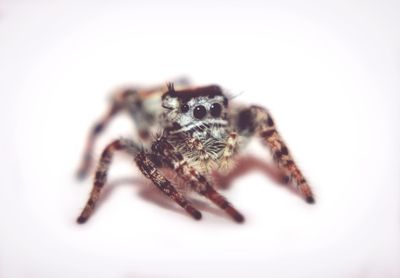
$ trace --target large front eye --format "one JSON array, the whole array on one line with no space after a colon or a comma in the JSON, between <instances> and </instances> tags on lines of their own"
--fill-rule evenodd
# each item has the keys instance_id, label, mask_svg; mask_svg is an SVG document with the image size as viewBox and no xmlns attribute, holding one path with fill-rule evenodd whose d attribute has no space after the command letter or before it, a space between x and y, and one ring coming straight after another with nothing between
<instances>
[{"instance_id":1,"label":"large front eye","mask_svg":"<svg viewBox=\"0 0 400 278\"><path fill-rule=\"evenodd\" d=\"M214 117L216 118L220 116L222 111L222 108L220 104L216 103L215 103L211 105L210 110L210 114Z\"/></svg>"},{"instance_id":2,"label":"large front eye","mask_svg":"<svg viewBox=\"0 0 400 278\"><path fill-rule=\"evenodd\" d=\"M205 107L201 105L194 107L193 113L194 117L198 119L201 119L205 117L207 113L207 111Z\"/></svg>"}]
</instances>

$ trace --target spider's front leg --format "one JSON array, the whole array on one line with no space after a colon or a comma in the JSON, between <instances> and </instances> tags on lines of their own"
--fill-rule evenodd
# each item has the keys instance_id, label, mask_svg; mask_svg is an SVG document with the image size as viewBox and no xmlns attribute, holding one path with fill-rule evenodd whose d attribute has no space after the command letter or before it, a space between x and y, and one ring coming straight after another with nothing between
<instances>
[{"instance_id":1,"label":"spider's front leg","mask_svg":"<svg viewBox=\"0 0 400 278\"><path fill-rule=\"evenodd\" d=\"M165 178L159 171L157 165L152 160L158 160L157 156L153 157L145 152L140 152L135 159L136 163L143 174L153 182L163 193L169 197L188 212L192 217L198 220L201 219L201 213L196 209L193 206L182 194L177 191L170 181Z\"/></svg>"},{"instance_id":2,"label":"spider's front leg","mask_svg":"<svg viewBox=\"0 0 400 278\"><path fill-rule=\"evenodd\" d=\"M250 135L254 133L260 137L262 141L271 151L275 162L280 169L283 170L287 177L288 182L293 179L297 188L305 198L308 203L315 203L312 191L305 178L294 161L287 147L282 138L276 129L273 119L266 109L256 106L252 106L243 110L238 114L237 123L237 127L239 131L245 134Z\"/></svg>"},{"instance_id":3,"label":"spider's front leg","mask_svg":"<svg viewBox=\"0 0 400 278\"><path fill-rule=\"evenodd\" d=\"M210 200L224 211L237 222L240 223L244 221L243 215L234 208L230 202L213 188L206 178L197 171L191 167L185 162L177 162L175 165L176 169L175 169L178 173L183 179L190 183L191 187L197 192Z\"/></svg>"},{"instance_id":4,"label":"spider's front leg","mask_svg":"<svg viewBox=\"0 0 400 278\"><path fill-rule=\"evenodd\" d=\"M240 223L244 221L243 215L236 210L223 196L216 191L203 175L202 175L195 169L188 164L180 153L175 151L173 147L167 142L162 139L158 141L162 147L160 148L160 152L168 163L169 166L176 171L181 178L190 184L193 189L200 194L204 196L210 200L215 204L222 209L231 217L236 221Z\"/></svg>"},{"instance_id":5,"label":"spider's front leg","mask_svg":"<svg viewBox=\"0 0 400 278\"><path fill-rule=\"evenodd\" d=\"M105 184L107 179L107 175L113 156L116 151L124 151L133 156L137 154L140 150L140 147L136 145L133 141L124 139L120 139L114 141L107 146L102 153L101 157L97 166L93 187L88 200L85 207L80 215L76 221L80 224L85 223L91 215L100 196L101 191Z\"/></svg>"}]
</instances>

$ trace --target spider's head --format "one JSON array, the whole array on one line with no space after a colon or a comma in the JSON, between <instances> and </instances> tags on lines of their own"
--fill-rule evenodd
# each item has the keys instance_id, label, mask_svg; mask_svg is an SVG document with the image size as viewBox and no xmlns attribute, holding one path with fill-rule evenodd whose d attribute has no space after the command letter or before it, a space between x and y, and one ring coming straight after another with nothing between
<instances>
[{"instance_id":1,"label":"spider's head","mask_svg":"<svg viewBox=\"0 0 400 278\"><path fill-rule=\"evenodd\" d=\"M227 126L226 113L228 103L228 99L223 93L220 87L215 85L179 90L175 91L173 84L168 84L168 91L162 95L162 105L167 111L166 115L168 119L167 120L178 129L185 131L189 131L193 129L205 128L219 126Z\"/></svg>"}]
</instances>

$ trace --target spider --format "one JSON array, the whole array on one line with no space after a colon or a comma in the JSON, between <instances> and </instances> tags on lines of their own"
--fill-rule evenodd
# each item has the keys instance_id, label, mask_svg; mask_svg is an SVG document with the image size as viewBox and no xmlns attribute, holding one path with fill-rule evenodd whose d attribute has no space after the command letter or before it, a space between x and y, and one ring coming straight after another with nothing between
<instances>
[{"instance_id":1,"label":"spider","mask_svg":"<svg viewBox=\"0 0 400 278\"><path fill-rule=\"evenodd\" d=\"M252 137L258 137L270 150L276 165L282 173L286 184L293 183L304 198L310 204L314 203L313 194L306 180L296 164L278 131L270 114L266 109L258 106L245 106L231 103L220 87L215 85L196 87L190 86L184 78L167 85L141 89L137 88L123 89L114 94L110 110L102 120L93 127L89 136L80 168L77 177L84 178L90 172L93 148L96 137L102 132L113 116L122 111L128 112L132 117L136 125L141 143L124 138L113 141L103 150L96 168L93 187L87 202L77 221L81 224L86 222L92 213L107 179L107 175L114 153L120 151L132 156L140 171L162 192L184 209L195 219L201 219L202 215L176 186L163 173L163 169L170 169L194 191L210 200L228 214L234 220L239 223L244 221L244 216L213 187L211 176L212 171L226 171L230 169L238 154ZM150 135L162 130L153 140Z\"/></svg>"}]
</instances>

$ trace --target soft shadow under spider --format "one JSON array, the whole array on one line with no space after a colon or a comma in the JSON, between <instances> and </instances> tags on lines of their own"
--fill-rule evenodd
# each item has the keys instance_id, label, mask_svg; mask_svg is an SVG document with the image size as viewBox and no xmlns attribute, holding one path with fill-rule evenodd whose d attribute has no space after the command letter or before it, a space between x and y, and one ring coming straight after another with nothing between
<instances>
[{"instance_id":1,"label":"soft shadow under spider","mask_svg":"<svg viewBox=\"0 0 400 278\"><path fill-rule=\"evenodd\" d=\"M114 180L105 186L99 201L99 206L108 199L115 188L121 186L121 185L138 186L139 189L138 196L145 200L155 204L160 207L186 216L186 212L179 207L166 196L163 195L151 182L146 180L139 177L127 178L129 177ZM214 208L205 201L203 201L187 196L188 198L196 208L202 211L208 212L216 215L224 217L226 216L224 212L218 208Z\"/></svg>"},{"instance_id":2,"label":"soft shadow under spider","mask_svg":"<svg viewBox=\"0 0 400 278\"><path fill-rule=\"evenodd\" d=\"M243 175L249 172L257 170L263 173L277 183L285 186L288 190L294 194L299 195L295 189L284 182L282 172L273 165L272 165L251 155L239 157L236 161L236 165L231 171L226 174L215 172L212 175L216 188L226 190L232 186L234 180ZM162 208L184 215L187 213L179 207L166 196L163 195L151 182L139 177L127 177L117 179L107 184L103 190L102 194L99 201L99 206L108 199L115 188L121 186L121 185L138 186L139 190L138 195L143 199L157 205ZM223 217L227 217L224 211L207 203L207 201L203 201L187 196L196 208L202 211L208 212Z\"/></svg>"},{"instance_id":3,"label":"soft shadow under spider","mask_svg":"<svg viewBox=\"0 0 400 278\"><path fill-rule=\"evenodd\" d=\"M263 160L256 157L252 155L248 155L237 158L234 168L226 174L215 172L212 174L215 184L218 184L218 188L225 190L230 188L233 184L234 180L252 171L256 170L263 173L266 176L270 178L278 184L284 187L292 193L296 195L301 196L291 184L285 181L285 177L281 170L271 163L268 163Z\"/></svg>"}]
</instances>

